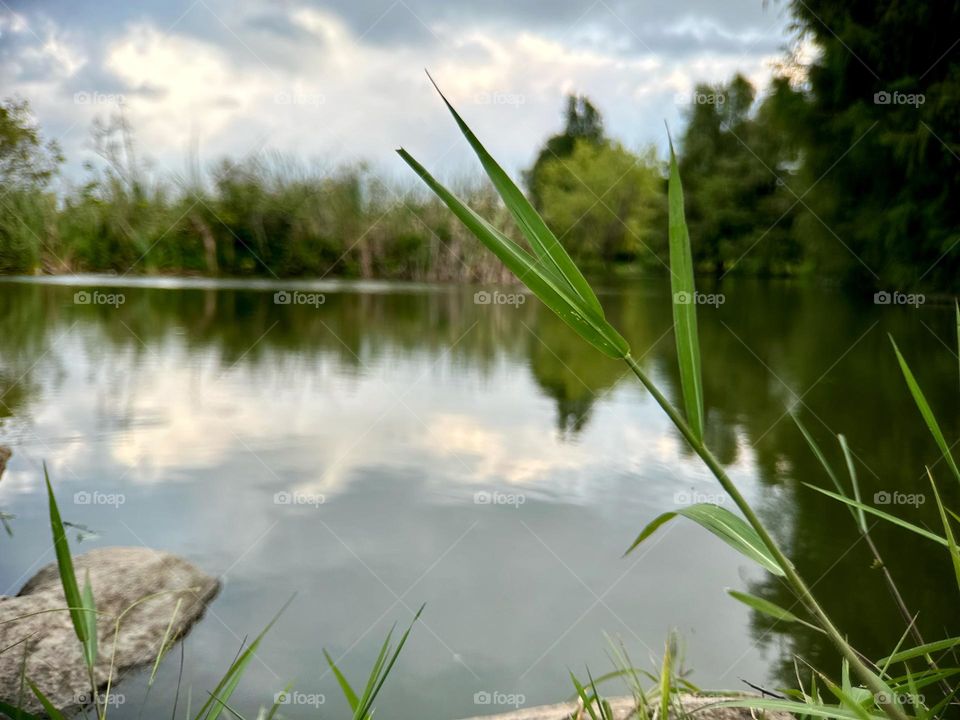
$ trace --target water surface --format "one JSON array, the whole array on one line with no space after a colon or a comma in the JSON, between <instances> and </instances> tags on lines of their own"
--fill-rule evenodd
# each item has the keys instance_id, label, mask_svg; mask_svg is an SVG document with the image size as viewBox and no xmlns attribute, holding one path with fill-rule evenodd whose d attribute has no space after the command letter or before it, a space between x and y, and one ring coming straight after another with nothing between
<instances>
[{"instance_id":1,"label":"water surface","mask_svg":"<svg viewBox=\"0 0 960 720\"><path fill-rule=\"evenodd\" d=\"M52 557L40 467L47 461L67 520L91 528L76 551L104 545L143 545L179 553L224 580L224 589L185 643L184 685L201 704L246 637L253 637L294 591L298 596L267 639L232 703L247 716L294 678L305 699L323 694L324 704L285 707L288 717L339 717L345 709L322 657L326 647L359 684L392 623L406 624L423 601L428 607L380 701L384 717L443 719L512 709L475 702L494 692L536 705L569 696L568 669L608 671L604 633L622 640L638 664L648 666L672 628L684 639L691 681L706 687L743 688L741 680L774 686L791 680L790 651L835 673L836 660L820 639L790 627L773 627L722 592L735 587L792 606L787 590L700 529L682 521L671 523L627 559L622 554L646 521L691 500L725 502L711 478L625 367L594 352L531 297L519 305L476 304L477 288L337 283L277 287L266 283L111 283L99 278L65 278L56 283L0 282L0 440L16 452L0 487L0 509L16 514L13 537L0 537L0 593L11 593ZM794 408L839 464L830 431L848 435L867 499L879 492L929 495L923 469L937 454L902 383L885 334L897 336L951 438L958 437L958 382L952 307L879 306L834 290L742 282L721 287L726 303L701 310L708 440L856 644L869 655L883 655L904 627L846 511L801 485L828 483L786 412ZM605 290L607 314L670 397L678 399L668 288L655 280ZM951 569L920 540L876 526L876 540L929 640L959 630L948 596ZM178 670L178 651L164 665L144 717L168 718ZM127 700L112 717L136 718L145 680L142 673L117 689ZM893 509L911 521L937 528L931 500ZM323 294L314 305L276 304L278 288ZM112 304L83 303L82 292L123 295ZM934 468L955 507L958 497L941 464Z\"/></svg>"}]
</instances>

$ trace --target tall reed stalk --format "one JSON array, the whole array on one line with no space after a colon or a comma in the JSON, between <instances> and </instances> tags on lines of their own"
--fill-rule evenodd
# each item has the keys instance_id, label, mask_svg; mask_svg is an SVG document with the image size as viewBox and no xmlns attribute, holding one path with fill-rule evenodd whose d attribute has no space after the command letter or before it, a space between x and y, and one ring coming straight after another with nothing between
<instances>
[{"instance_id":1,"label":"tall reed stalk","mask_svg":"<svg viewBox=\"0 0 960 720\"><path fill-rule=\"evenodd\" d=\"M605 317L602 306L584 276L525 196L486 150L446 98L439 93L524 236L532 253L498 230L451 193L404 149L397 152L460 220L490 250L558 316L592 345L608 356L624 361L668 416L693 450L698 454L742 514L743 519L717 505L701 504L661 515L643 530L630 550L678 513L694 520L743 553L785 579L818 628L826 634L874 697L877 706L892 720L907 720L908 716L887 683L865 663L834 623L703 439L704 411L696 312L696 296L691 249L684 213L683 195L675 153L671 142L668 191L670 260L674 316L684 413L674 407L631 355L629 345Z\"/></svg>"}]
</instances>

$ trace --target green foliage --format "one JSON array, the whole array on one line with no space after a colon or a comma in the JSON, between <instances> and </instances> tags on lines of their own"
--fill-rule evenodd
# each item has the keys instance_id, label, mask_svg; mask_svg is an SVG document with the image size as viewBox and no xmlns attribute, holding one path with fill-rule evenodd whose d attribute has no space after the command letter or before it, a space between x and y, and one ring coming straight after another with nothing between
<instances>
[{"instance_id":1,"label":"green foliage","mask_svg":"<svg viewBox=\"0 0 960 720\"><path fill-rule=\"evenodd\" d=\"M662 260L658 259L665 247L663 229L664 197L659 164L652 148L637 156L613 141L598 142L581 139L575 142L567 157L549 157L542 162L537 174L539 207L547 224L555 229L577 261L588 266L609 266L616 262L639 262L662 271Z\"/></svg>"},{"instance_id":2,"label":"green foliage","mask_svg":"<svg viewBox=\"0 0 960 720\"><path fill-rule=\"evenodd\" d=\"M385 681L395 664L404 646L413 627L424 610L425 605L421 605L407 629L401 637L395 649L390 644L395 627L390 630L370 671L366 685L362 694L359 697L325 649L324 655L353 713L353 720L371 720L374 708L373 704Z\"/></svg>"},{"instance_id":3,"label":"green foliage","mask_svg":"<svg viewBox=\"0 0 960 720\"><path fill-rule=\"evenodd\" d=\"M728 84L715 86L699 85L694 92L681 145L680 171L684 179L687 202L687 219L691 233L697 240L694 261L699 269L720 274L732 271L768 275L796 272L803 261L803 248L792 228L798 207L795 195L791 192L799 154L788 120L803 99L784 79L774 80L769 93L754 112L755 89L742 75L736 75Z\"/></svg>"},{"instance_id":4,"label":"green foliage","mask_svg":"<svg viewBox=\"0 0 960 720\"><path fill-rule=\"evenodd\" d=\"M948 50L956 40L958 9L955 2L907 3L838 3L825 0L793 0L790 4L801 37L814 42L819 51L807 71L808 94L805 111L795 116L793 125L802 132L806 181L816 183L805 200L816 216L806 215L803 233L821 267L883 287L911 288L920 284L956 290L960 276L960 257L955 247L960 219L960 205L956 201L960 187L957 160L960 138L957 110L960 105L960 57Z\"/></svg>"},{"instance_id":5,"label":"green foliage","mask_svg":"<svg viewBox=\"0 0 960 720\"><path fill-rule=\"evenodd\" d=\"M44 189L56 172L63 159L56 142L44 140L30 109L28 101L17 99L8 99L0 102L0 189Z\"/></svg>"},{"instance_id":6,"label":"green foliage","mask_svg":"<svg viewBox=\"0 0 960 720\"><path fill-rule=\"evenodd\" d=\"M556 160L565 160L573 154L577 145L581 143L598 146L606 142L602 116L586 96L570 94L567 98L567 102L564 115L565 126L563 131L547 139L532 167L526 174L525 178L535 207L543 210L541 193L546 184L542 176L546 165Z\"/></svg>"}]
</instances>

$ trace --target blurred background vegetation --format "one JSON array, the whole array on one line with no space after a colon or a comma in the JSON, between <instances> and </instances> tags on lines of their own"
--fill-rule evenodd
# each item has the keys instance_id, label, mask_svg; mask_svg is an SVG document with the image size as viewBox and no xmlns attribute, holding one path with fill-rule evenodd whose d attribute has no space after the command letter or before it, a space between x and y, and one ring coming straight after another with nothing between
<instances>
[{"instance_id":1,"label":"blurred background vegetation","mask_svg":"<svg viewBox=\"0 0 960 720\"><path fill-rule=\"evenodd\" d=\"M958 289L960 206L955 201L960 164L960 62L950 53L936 57L952 40L958 3L835 3L810 1L791 3L797 43L811 39L819 52L807 63L789 51L769 87L757 88L739 74L718 85L699 85L690 98L685 126L677 138L698 272L723 276L729 273L762 276L815 274L862 287L952 291ZM93 144L103 161L81 186L55 192L51 187L63 159L56 145L45 141L25 100L14 98L0 104L0 273L68 272L161 273L272 277L327 276L485 282L509 280L504 270L472 241L438 202L410 186L392 186L361 165L321 168L269 153L236 161L223 160L206 174L199 169L176 181L152 176L138 155L133 131L122 112L92 127ZM665 166L653 148L629 149L605 133L601 114L585 96L570 96L561 133L547 139L525 177L527 192L578 262L594 273L666 272ZM510 223L496 196L483 185L465 182L457 189L476 208L509 231Z\"/></svg>"}]
</instances>

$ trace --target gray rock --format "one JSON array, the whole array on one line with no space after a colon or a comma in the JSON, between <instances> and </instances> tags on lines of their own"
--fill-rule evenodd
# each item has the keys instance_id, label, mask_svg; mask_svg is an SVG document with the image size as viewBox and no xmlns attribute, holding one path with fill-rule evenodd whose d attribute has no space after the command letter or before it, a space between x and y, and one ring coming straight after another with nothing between
<instances>
[{"instance_id":1,"label":"gray rock","mask_svg":"<svg viewBox=\"0 0 960 720\"><path fill-rule=\"evenodd\" d=\"M709 708L710 705L723 701L737 699L745 696L683 695L680 699L684 717L690 716L698 720L753 720L754 717L749 709L733 708ZM590 718L589 714L576 702L531 707L501 714L478 716L467 720L564 720ZM636 718L636 705L632 697L608 698L615 720L632 720ZM777 712L766 712L761 716L766 720L794 720L790 713ZM670 718L676 718L674 707L670 714ZM693 716L688 715L696 710Z\"/></svg>"},{"instance_id":2,"label":"gray rock","mask_svg":"<svg viewBox=\"0 0 960 720\"><path fill-rule=\"evenodd\" d=\"M116 639L114 683L128 670L151 663L155 660L179 599L183 601L170 630L173 638L181 637L200 617L219 589L219 582L185 560L170 554L140 547L112 547L92 550L74 558L75 570L81 589L88 571L99 615L97 625L99 650L95 678L102 690L108 679L117 619L125 610ZM20 666L26 651L26 674L57 708L72 710L83 705L90 694L90 684L81 649L68 612L60 611L29 615L40 611L67 608L56 564L45 567L29 580L15 597L0 596L0 649L20 643L0 654L0 700L15 704L19 693ZM22 706L31 712L41 707L29 690Z\"/></svg>"}]
</instances>

